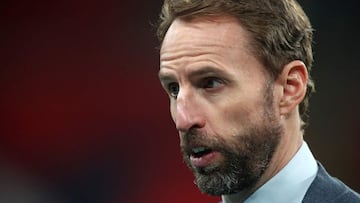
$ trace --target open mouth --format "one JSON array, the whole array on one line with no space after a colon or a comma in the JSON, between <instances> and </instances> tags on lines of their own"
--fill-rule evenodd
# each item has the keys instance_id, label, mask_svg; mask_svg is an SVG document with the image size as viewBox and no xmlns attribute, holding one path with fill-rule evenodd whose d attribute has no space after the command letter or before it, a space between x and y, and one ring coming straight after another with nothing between
<instances>
[{"instance_id":1,"label":"open mouth","mask_svg":"<svg viewBox=\"0 0 360 203\"><path fill-rule=\"evenodd\" d=\"M203 168L208 166L212 164L221 159L221 155L219 152L207 147L202 146L200 147L195 147L191 149L190 154L190 161L193 167L199 168Z\"/></svg>"},{"instance_id":2,"label":"open mouth","mask_svg":"<svg viewBox=\"0 0 360 203\"><path fill-rule=\"evenodd\" d=\"M195 158L199 158L208 154L212 152L213 151L209 148L203 147L197 147L192 149L192 153L191 156Z\"/></svg>"}]
</instances>

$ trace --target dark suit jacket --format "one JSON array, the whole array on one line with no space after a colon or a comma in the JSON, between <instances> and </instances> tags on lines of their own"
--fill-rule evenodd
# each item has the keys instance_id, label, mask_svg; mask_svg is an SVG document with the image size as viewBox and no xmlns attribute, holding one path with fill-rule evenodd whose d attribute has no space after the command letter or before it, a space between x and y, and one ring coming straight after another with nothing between
<instances>
[{"instance_id":1,"label":"dark suit jacket","mask_svg":"<svg viewBox=\"0 0 360 203\"><path fill-rule=\"evenodd\" d=\"M360 203L360 195L352 190L339 180L329 175L324 168L319 162L318 164L318 171L316 176L305 195L305 196L302 202L305 203Z\"/></svg>"}]
</instances>

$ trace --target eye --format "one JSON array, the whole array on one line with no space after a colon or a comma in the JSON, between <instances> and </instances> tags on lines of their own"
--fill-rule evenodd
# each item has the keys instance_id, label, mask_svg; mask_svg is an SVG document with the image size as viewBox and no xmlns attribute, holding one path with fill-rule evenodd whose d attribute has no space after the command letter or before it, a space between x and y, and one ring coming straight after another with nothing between
<instances>
[{"instance_id":1,"label":"eye","mask_svg":"<svg viewBox=\"0 0 360 203\"><path fill-rule=\"evenodd\" d=\"M222 84L223 86L223 82L220 79L211 77L212 78L206 78L203 82L203 86L201 87L208 89L217 88L221 86Z\"/></svg>"},{"instance_id":2,"label":"eye","mask_svg":"<svg viewBox=\"0 0 360 203\"><path fill-rule=\"evenodd\" d=\"M179 92L179 84L174 82L169 84L168 85L168 90L169 94L171 97L175 97L176 98Z\"/></svg>"}]
</instances>

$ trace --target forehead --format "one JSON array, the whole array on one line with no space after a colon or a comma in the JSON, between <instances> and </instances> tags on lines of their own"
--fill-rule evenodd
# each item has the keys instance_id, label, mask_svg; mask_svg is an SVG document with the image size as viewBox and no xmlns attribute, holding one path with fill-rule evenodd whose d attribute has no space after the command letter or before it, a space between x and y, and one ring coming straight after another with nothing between
<instances>
[{"instance_id":1,"label":"forehead","mask_svg":"<svg viewBox=\"0 0 360 203\"><path fill-rule=\"evenodd\" d=\"M161 47L160 54L163 54L169 51L175 51L179 49L189 48L206 47L247 47L249 39L248 34L242 27L239 22L235 17L227 16L203 16L188 20L179 18L175 19L169 28L166 34Z\"/></svg>"},{"instance_id":2,"label":"forehead","mask_svg":"<svg viewBox=\"0 0 360 203\"><path fill-rule=\"evenodd\" d=\"M242 27L236 18L227 16L212 16L210 17L201 17L187 21L182 19L176 19L170 27L164 39L162 47L160 51L160 67L159 74L161 81L165 78L173 78L181 76L188 76L197 70L201 71L203 68L210 67L214 68L228 75L233 75L237 77L257 77L264 74L264 68L262 64L252 52L247 31Z\"/></svg>"}]
</instances>

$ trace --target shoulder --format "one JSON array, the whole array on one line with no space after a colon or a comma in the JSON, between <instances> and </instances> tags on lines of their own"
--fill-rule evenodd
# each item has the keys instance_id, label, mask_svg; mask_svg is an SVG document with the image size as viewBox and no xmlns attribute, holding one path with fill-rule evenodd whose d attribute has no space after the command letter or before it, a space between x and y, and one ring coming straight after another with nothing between
<instances>
[{"instance_id":1,"label":"shoulder","mask_svg":"<svg viewBox=\"0 0 360 203\"><path fill-rule=\"evenodd\" d=\"M360 195L351 189L342 182L336 178L330 176L326 171L322 165L318 162L318 171L316 176L314 180L307 191L303 200L303 203L308 203L315 202L319 203L323 202L344 203L353 203L360 202Z\"/></svg>"}]
</instances>

